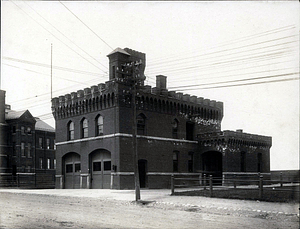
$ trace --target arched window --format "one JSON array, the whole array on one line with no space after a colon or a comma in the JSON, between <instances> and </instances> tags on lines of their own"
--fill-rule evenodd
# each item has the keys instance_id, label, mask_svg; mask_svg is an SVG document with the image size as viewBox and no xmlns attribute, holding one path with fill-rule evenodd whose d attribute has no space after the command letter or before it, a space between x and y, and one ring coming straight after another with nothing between
<instances>
[{"instance_id":1,"label":"arched window","mask_svg":"<svg viewBox=\"0 0 300 229\"><path fill-rule=\"evenodd\" d=\"M87 119L84 118L81 122L81 137L83 138L87 138L88 136L88 123Z\"/></svg>"},{"instance_id":2,"label":"arched window","mask_svg":"<svg viewBox=\"0 0 300 229\"><path fill-rule=\"evenodd\" d=\"M172 138L177 139L178 139L178 123L179 123L177 119L174 119L172 123Z\"/></svg>"},{"instance_id":3,"label":"arched window","mask_svg":"<svg viewBox=\"0 0 300 229\"><path fill-rule=\"evenodd\" d=\"M71 120L68 124L68 132L67 139L70 140L74 140L74 124Z\"/></svg>"},{"instance_id":4,"label":"arched window","mask_svg":"<svg viewBox=\"0 0 300 229\"><path fill-rule=\"evenodd\" d=\"M140 135L145 135L145 131L146 133L145 128L146 124L145 122L146 118L144 114L141 114L137 116L137 134Z\"/></svg>"},{"instance_id":5,"label":"arched window","mask_svg":"<svg viewBox=\"0 0 300 229\"><path fill-rule=\"evenodd\" d=\"M96 122L96 136L100 136L103 135L103 116L99 115L98 117L97 115Z\"/></svg>"}]
</instances>

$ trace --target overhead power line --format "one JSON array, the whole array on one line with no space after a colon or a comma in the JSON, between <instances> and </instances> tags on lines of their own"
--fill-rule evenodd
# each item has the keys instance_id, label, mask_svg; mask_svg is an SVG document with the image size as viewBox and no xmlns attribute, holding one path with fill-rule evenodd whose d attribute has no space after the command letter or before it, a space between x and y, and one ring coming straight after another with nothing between
<instances>
[{"instance_id":1,"label":"overhead power line","mask_svg":"<svg viewBox=\"0 0 300 229\"><path fill-rule=\"evenodd\" d=\"M213 49L230 45L239 43L243 41L251 40L252 41L256 36L256 38L272 34L279 33L284 31L289 30L296 28L294 25L290 25L288 26L280 27L278 28L251 35L235 39L229 41L223 42L218 45L211 47L208 49ZM161 58L156 58L149 62L151 64L152 64L158 61L154 61L157 60L160 62L161 62ZM198 53L203 50L208 50L206 49L202 48L198 50L194 50L190 53ZM175 57L180 56L181 56L185 53L176 53ZM162 58L165 59L171 59L175 56L173 54L172 56L168 58L169 57Z\"/></svg>"},{"instance_id":2,"label":"overhead power line","mask_svg":"<svg viewBox=\"0 0 300 229\"><path fill-rule=\"evenodd\" d=\"M249 78L245 79L235 80L227 81L217 82L202 84L187 85L176 87L170 87L167 89L173 89L180 88L179 90L181 90L181 88L189 88L194 87L208 85L222 84L227 83L243 82L244 81L256 80L263 79L272 78L286 76L295 75L300 73L298 72L293 72L295 73L280 74L276 75L272 75L260 77Z\"/></svg>"},{"instance_id":3,"label":"overhead power line","mask_svg":"<svg viewBox=\"0 0 300 229\"><path fill-rule=\"evenodd\" d=\"M105 41L96 33L86 24L74 13L64 4L60 1L59 1L70 13L74 16L84 25L95 35L104 43L113 50L113 48Z\"/></svg>"},{"instance_id":4,"label":"overhead power line","mask_svg":"<svg viewBox=\"0 0 300 229\"><path fill-rule=\"evenodd\" d=\"M55 38L65 45L67 47L78 55L91 64L100 70L106 73L103 69L100 68L96 65L87 59L83 56L68 45L52 33L50 31L37 21L31 16L15 3L14 2L10 0L15 6L16 6L23 12L28 16L40 26Z\"/></svg>"},{"instance_id":5,"label":"overhead power line","mask_svg":"<svg viewBox=\"0 0 300 229\"><path fill-rule=\"evenodd\" d=\"M99 73L85 71L69 68L58 66L52 66L55 69L63 71L67 71L75 73L82 74L90 75L102 77ZM23 63L34 65L42 67L45 67L50 68L51 66L50 64L45 64L31 61L25 60L9 57L4 56L1 58L8 60ZM105 73L107 74L106 71Z\"/></svg>"},{"instance_id":6,"label":"overhead power line","mask_svg":"<svg viewBox=\"0 0 300 229\"><path fill-rule=\"evenodd\" d=\"M291 69L294 69L292 68L285 68L281 69L267 70L262 71L252 72L241 73L228 75L224 75L217 77L202 78L202 77L208 75L212 75L210 74L203 74L191 77L193 78L189 80L188 81L185 77L185 82L191 81L195 81L196 76L197 77L201 77L200 80L209 80L221 78L225 78L229 77L245 75L251 75L256 74L269 72L280 71ZM182 82L182 78L181 80L172 80L171 84L172 83L173 84L177 82ZM220 73L224 73L222 72L217 72ZM218 73L213 73L216 74ZM244 70L243 68L242 70ZM235 69L234 71L236 71Z\"/></svg>"},{"instance_id":7,"label":"overhead power line","mask_svg":"<svg viewBox=\"0 0 300 229\"><path fill-rule=\"evenodd\" d=\"M262 58L269 58L275 56L279 56L285 53L285 51L278 50L274 50L273 53L264 54L267 52L256 53L256 55L250 56L245 55L244 54L245 58L237 57L239 58L234 59L215 61L209 64L209 66L214 67L221 67L221 66L230 64L235 63L233 64L242 63L251 60L259 60ZM208 65L192 65L181 68L173 68L169 70L168 69L168 73L172 72L185 71L185 70L190 71ZM293 50L289 51L292 52L293 52ZM276 52L274 52L274 51L278 51Z\"/></svg>"},{"instance_id":8,"label":"overhead power line","mask_svg":"<svg viewBox=\"0 0 300 229\"><path fill-rule=\"evenodd\" d=\"M179 90L177 91L184 91L188 90L190 91L194 90L211 89L224 88L231 87L244 86L251 85L262 84L271 83L287 81L299 80L299 77L295 78L291 78L275 80L267 81L257 82L241 84L226 85L222 86L209 87L199 88L195 88Z\"/></svg>"},{"instance_id":9,"label":"overhead power line","mask_svg":"<svg viewBox=\"0 0 300 229\"><path fill-rule=\"evenodd\" d=\"M233 48L220 50L218 51L210 52L198 55L196 55L184 58L179 58L171 61L174 62L178 61L182 62L182 60L194 59L200 57L205 57L206 60L208 58L204 56L212 55L216 54L230 51L232 53L222 55L218 55L218 57L227 56L233 55L245 52L256 51L254 50L264 49L272 47L286 44L290 44L298 41L294 41L284 42L279 44L275 44L267 46L242 51L238 52L232 52L233 50L237 50L242 49L248 47L255 46L271 42L278 41L284 39L295 37L299 36L297 35L290 35L292 36L288 36L270 40L246 45L241 46ZM164 65L164 67L169 66L164 64L166 63L164 62L160 62L157 64L153 64L150 66ZM170 63L170 61L167 62Z\"/></svg>"},{"instance_id":10,"label":"overhead power line","mask_svg":"<svg viewBox=\"0 0 300 229\"><path fill-rule=\"evenodd\" d=\"M41 75L49 76L49 74L47 74L35 71L29 69L23 68L16 66L3 63L3 65L4 65L16 68L27 71L35 73ZM82 84L85 84L88 85L84 82L83 82L72 80L67 78L61 77L55 75L55 78L57 78L71 82Z\"/></svg>"},{"instance_id":11,"label":"overhead power line","mask_svg":"<svg viewBox=\"0 0 300 229\"><path fill-rule=\"evenodd\" d=\"M107 69L107 66L104 65L88 53L80 47L74 42L70 39L54 26L40 14L28 4L25 1L25 4L29 6L32 10L42 18L52 27L58 32L62 35L69 41L72 43L78 48L94 60L101 65Z\"/></svg>"}]
</instances>

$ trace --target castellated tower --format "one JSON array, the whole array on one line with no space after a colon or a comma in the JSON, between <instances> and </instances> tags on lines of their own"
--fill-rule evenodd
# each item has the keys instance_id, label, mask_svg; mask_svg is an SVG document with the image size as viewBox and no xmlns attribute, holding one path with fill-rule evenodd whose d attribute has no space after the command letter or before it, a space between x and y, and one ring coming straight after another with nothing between
<instances>
[{"instance_id":1,"label":"castellated tower","mask_svg":"<svg viewBox=\"0 0 300 229\"><path fill-rule=\"evenodd\" d=\"M132 63L139 63L139 73L141 78L145 77L144 76L144 72L146 65L146 57L145 53L139 52L128 48L120 49L122 48L117 48L109 54L107 56L109 59L109 79L110 81L116 79L126 79L126 78L131 76L132 74L128 68L125 67L129 65ZM143 86L143 81L142 84Z\"/></svg>"}]
</instances>

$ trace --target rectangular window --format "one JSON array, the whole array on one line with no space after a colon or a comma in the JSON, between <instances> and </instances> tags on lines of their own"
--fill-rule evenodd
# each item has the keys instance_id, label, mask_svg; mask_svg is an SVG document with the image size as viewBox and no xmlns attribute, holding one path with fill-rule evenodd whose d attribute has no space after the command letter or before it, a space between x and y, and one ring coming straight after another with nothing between
<instances>
[{"instance_id":1,"label":"rectangular window","mask_svg":"<svg viewBox=\"0 0 300 229\"><path fill-rule=\"evenodd\" d=\"M115 66L112 66L112 77L114 80L115 76Z\"/></svg>"},{"instance_id":2,"label":"rectangular window","mask_svg":"<svg viewBox=\"0 0 300 229\"><path fill-rule=\"evenodd\" d=\"M40 158L39 161L39 168L42 169L43 169L43 158Z\"/></svg>"},{"instance_id":3,"label":"rectangular window","mask_svg":"<svg viewBox=\"0 0 300 229\"><path fill-rule=\"evenodd\" d=\"M93 162L93 171L101 171L101 162Z\"/></svg>"},{"instance_id":4,"label":"rectangular window","mask_svg":"<svg viewBox=\"0 0 300 229\"><path fill-rule=\"evenodd\" d=\"M25 156L25 144L23 141L21 144L21 156Z\"/></svg>"},{"instance_id":5,"label":"rectangular window","mask_svg":"<svg viewBox=\"0 0 300 229\"><path fill-rule=\"evenodd\" d=\"M30 174L31 170L31 166L27 166L27 172L29 172Z\"/></svg>"},{"instance_id":6,"label":"rectangular window","mask_svg":"<svg viewBox=\"0 0 300 229\"><path fill-rule=\"evenodd\" d=\"M53 145L53 149L56 150L56 140L54 138Z\"/></svg>"},{"instance_id":7,"label":"rectangular window","mask_svg":"<svg viewBox=\"0 0 300 229\"><path fill-rule=\"evenodd\" d=\"M55 170L56 168L56 159L54 159L53 164Z\"/></svg>"},{"instance_id":8,"label":"rectangular window","mask_svg":"<svg viewBox=\"0 0 300 229\"><path fill-rule=\"evenodd\" d=\"M186 140L190 140L192 141L194 137L194 123L188 122L186 124Z\"/></svg>"},{"instance_id":9,"label":"rectangular window","mask_svg":"<svg viewBox=\"0 0 300 229\"><path fill-rule=\"evenodd\" d=\"M241 172L245 172L246 170L246 153L245 152L241 152Z\"/></svg>"},{"instance_id":10,"label":"rectangular window","mask_svg":"<svg viewBox=\"0 0 300 229\"><path fill-rule=\"evenodd\" d=\"M16 143L14 141L12 146L13 148L13 156L16 156Z\"/></svg>"},{"instance_id":11,"label":"rectangular window","mask_svg":"<svg viewBox=\"0 0 300 229\"><path fill-rule=\"evenodd\" d=\"M193 171L194 157L193 159L194 156L192 152L191 151L188 155L188 172L193 172L194 170Z\"/></svg>"},{"instance_id":12,"label":"rectangular window","mask_svg":"<svg viewBox=\"0 0 300 229\"><path fill-rule=\"evenodd\" d=\"M23 126L21 126L21 134L25 134L25 127Z\"/></svg>"},{"instance_id":13,"label":"rectangular window","mask_svg":"<svg viewBox=\"0 0 300 229\"><path fill-rule=\"evenodd\" d=\"M260 153L258 153L257 157L258 163L257 164L257 168L258 172L262 172L262 154Z\"/></svg>"},{"instance_id":14,"label":"rectangular window","mask_svg":"<svg viewBox=\"0 0 300 229\"><path fill-rule=\"evenodd\" d=\"M13 126L12 129L12 133L16 133L16 126Z\"/></svg>"},{"instance_id":15,"label":"rectangular window","mask_svg":"<svg viewBox=\"0 0 300 229\"><path fill-rule=\"evenodd\" d=\"M66 173L72 173L73 171L73 164L67 164L66 167Z\"/></svg>"},{"instance_id":16,"label":"rectangular window","mask_svg":"<svg viewBox=\"0 0 300 229\"><path fill-rule=\"evenodd\" d=\"M178 172L178 160L179 152L178 151L174 151L173 154L173 172Z\"/></svg>"},{"instance_id":17,"label":"rectangular window","mask_svg":"<svg viewBox=\"0 0 300 229\"><path fill-rule=\"evenodd\" d=\"M28 145L27 150L27 156L28 158L32 157L31 152L31 143L28 143L27 147Z\"/></svg>"},{"instance_id":18,"label":"rectangular window","mask_svg":"<svg viewBox=\"0 0 300 229\"><path fill-rule=\"evenodd\" d=\"M111 161L104 161L104 171L110 171L111 169Z\"/></svg>"},{"instance_id":19,"label":"rectangular window","mask_svg":"<svg viewBox=\"0 0 300 229\"><path fill-rule=\"evenodd\" d=\"M43 138L39 138L39 148L43 149Z\"/></svg>"},{"instance_id":20,"label":"rectangular window","mask_svg":"<svg viewBox=\"0 0 300 229\"><path fill-rule=\"evenodd\" d=\"M29 127L27 127L27 133L30 134L31 134L31 128Z\"/></svg>"},{"instance_id":21,"label":"rectangular window","mask_svg":"<svg viewBox=\"0 0 300 229\"><path fill-rule=\"evenodd\" d=\"M79 163L75 163L75 172L81 172L81 164Z\"/></svg>"},{"instance_id":22,"label":"rectangular window","mask_svg":"<svg viewBox=\"0 0 300 229\"><path fill-rule=\"evenodd\" d=\"M49 149L50 149L50 139L46 139L46 148Z\"/></svg>"},{"instance_id":23,"label":"rectangular window","mask_svg":"<svg viewBox=\"0 0 300 229\"><path fill-rule=\"evenodd\" d=\"M51 167L51 159L48 158L47 161L47 169L50 169Z\"/></svg>"}]
</instances>

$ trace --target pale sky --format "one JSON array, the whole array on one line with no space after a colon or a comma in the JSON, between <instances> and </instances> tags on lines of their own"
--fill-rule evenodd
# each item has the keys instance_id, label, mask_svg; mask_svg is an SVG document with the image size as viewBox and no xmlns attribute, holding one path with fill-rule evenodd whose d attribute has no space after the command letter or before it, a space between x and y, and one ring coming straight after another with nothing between
<instances>
[{"instance_id":1,"label":"pale sky","mask_svg":"<svg viewBox=\"0 0 300 229\"><path fill-rule=\"evenodd\" d=\"M166 75L169 89L224 102L224 116L221 130L231 130L242 129L247 133L272 136L273 144L271 151L271 170L299 169L299 5L298 1L269 2L91 2L79 2L1 1L1 89L6 91L6 103L11 105L13 110L28 110L33 114L55 127L54 119L51 114L50 92L51 86L51 43L53 47L52 53L53 95L55 97L108 81L108 58L105 56L117 47L129 48L146 53L146 70L147 84L155 87L155 76L161 74Z\"/></svg>"}]
</instances>

